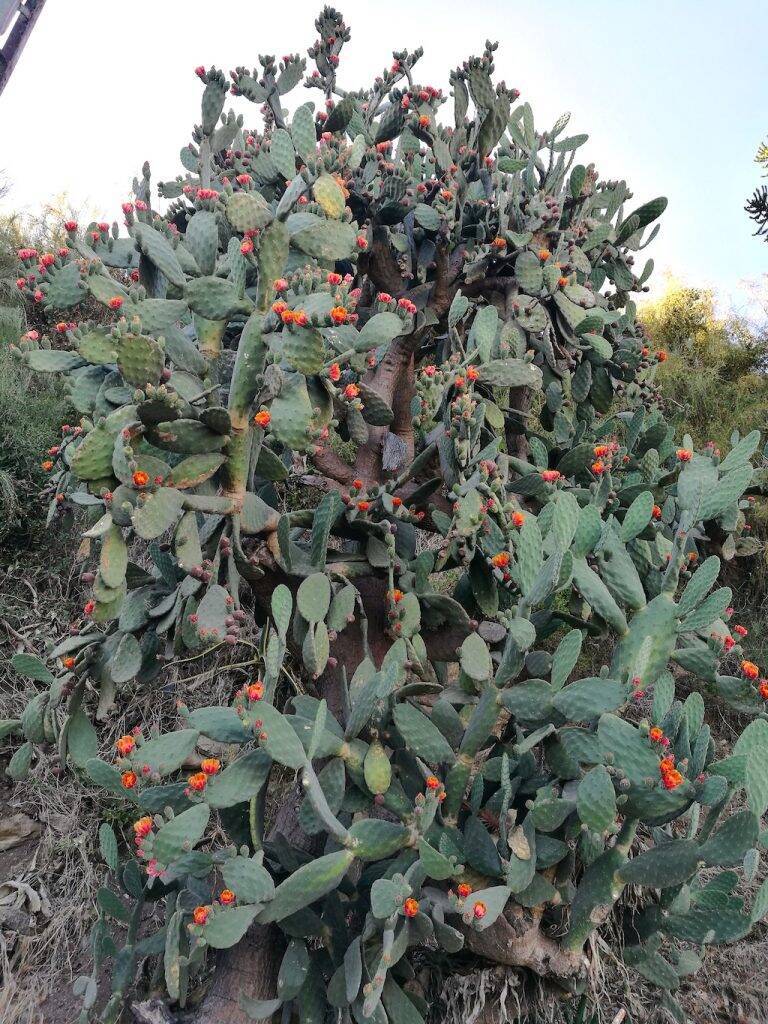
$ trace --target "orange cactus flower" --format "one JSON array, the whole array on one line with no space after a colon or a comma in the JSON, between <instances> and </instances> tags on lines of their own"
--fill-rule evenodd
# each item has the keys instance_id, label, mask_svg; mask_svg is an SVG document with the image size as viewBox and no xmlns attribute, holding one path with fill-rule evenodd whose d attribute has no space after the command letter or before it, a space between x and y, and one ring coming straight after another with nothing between
<instances>
[{"instance_id":1,"label":"orange cactus flower","mask_svg":"<svg viewBox=\"0 0 768 1024\"><path fill-rule=\"evenodd\" d=\"M49 472L53 468L54 464L52 460L45 460L41 463L41 467L45 472Z\"/></svg>"},{"instance_id":2,"label":"orange cactus flower","mask_svg":"<svg viewBox=\"0 0 768 1024\"><path fill-rule=\"evenodd\" d=\"M509 552L504 551L498 553L491 558L491 563L496 567L501 568L505 568L509 565L510 559Z\"/></svg>"},{"instance_id":3,"label":"orange cactus flower","mask_svg":"<svg viewBox=\"0 0 768 1024\"><path fill-rule=\"evenodd\" d=\"M193 912L193 920L195 924L201 926L205 925L211 911L211 906L197 906Z\"/></svg>"},{"instance_id":4,"label":"orange cactus flower","mask_svg":"<svg viewBox=\"0 0 768 1024\"><path fill-rule=\"evenodd\" d=\"M148 835L152 831L153 825L152 817L144 816L133 823L133 829L137 838L142 838Z\"/></svg>"},{"instance_id":5,"label":"orange cactus flower","mask_svg":"<svg viewBox=\"0 0 768 1024\"><path fill-rule=\"evenodd\" d=\"M188 778L188 785L193 791L200 792L204 789L207 783L207 775L203 772L199 772L192 775Z\"/></svg>"},{"instance_id":6,"label":"orange cactus flower","mask_svg":"<svg viewBox=\"0 0 768 1024\"><path fill-rule=\"evenodd\" d=\"M558 280L558 285L562 288L568 286L569 282L569 277L561 276Z\"/></svg>"},{"instance_id":7,"label":"orange cactus flower","mask_svg":"<svg viewBox=\"0 0 768 1024\"><path fill-rule=\"evenodd\" d=\"M258 701L263 699L264 695L264 685L261 681L257 681L247 686L246 693L249 701Z\"/></svg>"},{"instance_id":8,"label":"orange cactus flower","mask_svg":"<svg viewBox=\"0 0 768 1024\"><path fill-rule=\"evenodd\" d=\"M288 309L284 309L280 315L282 322L287 325L293 323L296 318L296 313L292 310Z\"/></svg>"},{"instance_id":9,"label":"orange cactus flower","mask_svg":"<svg viewBox=\"0 0 768 1024\"><path fill-rule=\"evenodd\" d=\"M402 500L399 496L394 496L392 499L392 503L393 507L398 508L402 505Z\"/></svg>"},{"instance_id":10,"label":"orange cactus flower","mask_svg":"<svg viewBox=\"0 0 768 1024\"><path fill-rule=\"evenodd\" d=\"M419 911L419 903L415 898L411 897L406 899L403 905L403 908L405 916L411 918L415 917Z\"/></svg>"},{"instance_id":11,"label":"orange cactus flower","mask_svg":"<svg viewBox=\"0 0 768 1024\"><path fill-rule=\"evenodd\" d=\"M759 682L758 690L759 694L763 699L768 700L768 679L764 679Z\"/></svg>"},{"instance_id":12,"label":"orange cactus flower","mask_svg":"<svg viewBox=\"0 0 768 1024\"><path fill-rule=\"evenodd\" d=\"M426 785L427 789L431 790L435 790L439 788L440 784L440 780L436 776L430 775L426 780Z\"/></svg>"},{"instance_id":13,"label":"orange cactus flower","mask_svg":"<svg viewBox=\"0 0 768 1024\"><path fill-rule=\"evenodd\" d=\"M124 302L123 298L119 296L112 296L108 301L108 305L110 309L115 310L119 310L122 306Z\"/></svg>"},{"instance_id":14,"label":"orange cactus flower","mask_svg":"<svg viewBox=\"0 0 768 1024\"><path fill-rule=\"evenodd\" d=\"M358 490L360 490L363 488L364 484L363 480L359 478L355 478L353 481L353 487Z\"/></svg>"},{"instance_id":15,"label":"orange cactus flower","mask_svg":"<svg viewBox=\"0 0 768 1024\"><path fill-rule=\"evenodd\" d=\"M654 504L652 510L652 518L656 520L661 519L662 514L662 510L660 506Z\"/></svg>"},{"instance_id":16,"label":"orange cactus flower","mask_svg":"<svg viewBox=\"0 0 768 1024\"><path fill-rule=\"evenodd\" d=\"M561 475L559 471L555 470L543 470L540 475L543 480L548 483L553 483L560 479Z\"/></svg>"},{"instance_id":17,"label":"orange cactus flower","mask_svg":"<svg viewBox=\"0 0 768 1024\"><path fill-rule=\"evenodd\" d=\"M472 887L467 883L461 883L457 888L458 896L462 899L466 899L473 892Z\"/></svg>"},{"instance_id":18,"label":"orange cactus flower","mask_svg":"<svg viewBox=\"0 0 768 1024\"><path fill-rule=\"evenodd\" d=\"M122 773L121 778L121 783L124 789L131 789L135 787L138 781L138 776L133 770Z\"/></svg>"},{"instance_id":19,"label":"orange cactus flower","mask_svg":"<svg viewBox=\"0 0 768 1024\"><path fill-rule=\"evenodd\" d=\"M352 383L347 385L344 389L344 396L350 400L354 399L359 396L360 390L356 384Z\"/></svg>"},{"instance_id":20,"label":"orange cactus flower","mask_svg":"<svg viewBox=\"0 0 768 1024\"><path fill-rule=\"evenodd\" d=\"M204 773L208 776L216 775L221 769L221 763L219 759L211 757L209 758L203 759L200 766L203 773Z\"/></svg>"},{"instance_id":21,"label":"orange cactus flower","mask_svg":"<svg viewBox=\"0 0 768 1024\"><path fill-rule=\"evenodd\" d=\"M500 250L506 248L508 242L502 236L498 236L493 239L492 245L496 248Z\"/></svg>"},{"instance_id":22,"label":"orange cactus flower","mask_svg":"<svg viewBox=\"0 0 768 1024\"><path fill-rule=\"evenodd\" d=\"M62 659L62 665L65 669L69 670L73 668L75 664L75 657L69 656Z\"/></svg>"},{"instance_id":23,"label":"orange cactus flower","mask_svg":"<svg viewBox=\"0 0 768 1024\"><path fill-rule=\"evenodd\" d=\"M662 776L662 784L667 790L671 790L681 785L684 780L682 774L676 769L672 768L664 773Z\"/></svg>"},{"instance_id":24,"label":"orange cactus flower","mask_svg":"<svg viewBox=\"0 0 768 1024\"><path fill-rule=\"evenodd\" d=\"M254 424L264 430L267 427L271 421L271 414L268 410L263 410L254 415Z\"/></svg>"},{"instance_id":25,"label":"orange cactus flower","mask_svg":"<svg viewBox=\"0 0 768 1024\"><path fill-rule=\"evenodd\" d=\"M658 742L662 739L664 734L662 729L658 727L652 727L649 731L649 738L654 742Z\"/></svg>"},{"instance_id":26,"label":"orange cactus flower","mask_svg":"<svg viewBox=\"0 0 768 1024\"><path fill-rule=\"evenodd\" d=\"M334 363L329 367L328 371L328 375L331 381L336 382L340 379L341 375L341 369L338 363Z\"/></svg>"},{"instance_id":27,"label":"orange cactus flower","mask_svg":"<svg viewBox=\"0 0 768 1024\"><path fill-rule=\"evenodd\" d=\"M144 487L149 483L149 476L147 472L138 470L132 474L132 480L134 485L139 488Z\"/></svg>"},{"instance_id":28,"label":"orange cactus flower","mask_svg":"<svg viewBox=\"0 0 768 1024\"><path fill-rule=\"evenodd\" d=\"M390 592L390 597L392 602L396 604L403 600L405 595L400 589L395 589Z\"/></svg>"},{"instance_id":29,"label":"orange cactus flower","mask_svg":"<svg viewBox=\"0 0 768 1024\"><path fill-rule=\"evenodd\" d=\"M218 898L220 903L225 906L233 904L236 898L235 893L229 889L223 889Z\"/></svg>"},{"instance_id":30,"label":"orange cactus flower","mask_svg":"<svg viewBox=\"0 0 768 1024\"><path fill-rule=\"evenodd\" d=\"M676 456L679 461L686 463L690 461L692 457L692 451L684 448L676 449Z\"/></svg>"},{"instance_id":31,"label":"orange cactus flower","mask_svg":"<svg viewBox=\"0 0 768 1024\"><path fill-rule=\"evenodd\" d=\"M662 774L669 771L674 769L675 765L674 758L671 756L667 756L660 761L659 765L659 769Z\"/></svg>"},{"instance_id":32,"label":"orange cactus flower","mask_svg":"<svg viewBox=\"0 0 768 1024\"><path fill-rule=\"evenodd\" d=\"M466 376L469 381L475 381L479 379L479 373L476 367L471 365L467 367Z\"/></svg>"},{"instance_id":33,"label":"orange cactus flower","mask_svg":"<svg viewBox=\"0 0 768 1024\"><path fill-rule=\"evenodd\" d=\"M538 257L542 262L546 262L551 256L551 252L547 248L543 248L538 251Z\"/></svg>"},{"instance_id":34,"label":"orange cactus flower","mask_svg":"<svg viewBox=\"0 0 768 1024\"><path fill-rule=\"evenodd\" d=\"M482 901L479 901L474 904L473 913L474 917L479 920L486 916L487 908L486 904Z\"/></svg>"},{"instance_id":35,"label":"orange cactus flower","mask_svg":"<svg viewBox=\"0 0 768 1024\"><path fill-rule=\"evenodd\" d=\"M759 677L759 667L754 663L747 660L742 660L740 667L745 678L753 680Z\"/></svg>"},{"instance_id":36,"label":"orange cactus flower","mask_svg":"<svg viewBox=\"0 0 768 1024\"><path fill-rule=\"evenodd\" d=\"M420 127L425 128L430 125L430 118L426 115L420 115L418 122Z\"/></svg>"},{"instance_id":37,"label":"orange cactus flower","mask_svg":"<svg viewBox=\"0 0 768 1024\"><path fill-rule=\"evenodd\" d=\"M656 356L658 363L663 363L667 361L668 356L667 351L661 350L657 352Z\"/></svg>"},{"instance_id":38,"label":"orange cactus flower","mask_svg":"<svg viewBox=\"0 0 768 1024\"><path fill-rule=\"evenodd\" d=\"M454 381L455 386L459 389L462 389L465 385L465 378L461 375L457 375Z\"/></svg>"},{"instance_id":39,"label":"orange cactus flower","mask_svg":"<svg viewBox=\"0 0 768 1024\"><path fill-rule=\"evenodd\" d=\"M521 528L525 521L525 515L521 512L517 511L512 514L512 522L513 526L517 528Z\"/></svg>"},{"instance_id":40,"label":"orange cactus flower","mask_svg":"<svg viewBox=\"0 0 768 1024\"><path fill-rule=\"evenodd\" d=\"M602 444L594 446L593 451L594 455L598 458L602 458L610 454L610 446L605 444Z\"/></svg>"},{"instance_id":41,"label":"orange cactus flower","mask_svg":"<svg viewBox=\"0 0 768 1024\"><path fill-rule=\"evenodd\" d=\"M271 308L274 313L280 316L287 310L287 303L281 300L278 300L272 304Z\"/></svg>"},{"instance_id":42,"label":"orange cactus flower","mask_svg":"<svg viewBox=\"0 0 768 1024\"><path fill-rule=\"evenodd\" d=\"M444 189L439 193L442 199L447 202L451 201L453 198L453 194L449 189Z\"/></svg>"},{"instance_id":43,"label":"orange cactus flower","mask_svg":"<svg viewBox=\"0 0 768 1024\"><path fill-rule=\"evenodd\" d=\"M133 736L126 734L119 738L115 744L117 752L122 756L127 756L135 749L135 740Z\"/></svg>"},{"instance_id":44,"label":"orange cactus flower","mask_svg":"<svg viewBox=\"0 0 768 1024\"><path fill-rule=\"evenodd\" d=\"M362 512L368 511L370 508L370 502L364 500L361 501L357 502L357 509Z\"/></svg>"},{"instance_id":45,"label":"orange cactus flower","mask_svg":"<svg viewBox=\"0 0 768 1024\"><path fill-rule=\"evenodd\" d=\"M348 316L348 312L346 308L342 306L336 306L331 309L330 314L332 321L336 324L343 324L347 322Z\"/></svg>"},{"instance_id":46,"label":"orange cactus flower","mask_svg":"<svg viewBox=\"0 0 768 1024\"><path fill-rule=\"evenodd\" d=\"M604 463L599 459L592 464L591 468L592 472L596 475L602 475L605 471L606 468Z\"/></svg>"}]
</instances>

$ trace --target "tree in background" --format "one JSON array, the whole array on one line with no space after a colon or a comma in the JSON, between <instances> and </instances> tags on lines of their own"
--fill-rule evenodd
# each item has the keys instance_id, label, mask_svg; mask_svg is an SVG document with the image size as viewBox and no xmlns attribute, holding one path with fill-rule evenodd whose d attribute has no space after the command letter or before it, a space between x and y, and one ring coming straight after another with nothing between
<instances>
[{"instance_id":1,"label":"tree in background","mask_svg":"<svg viewBox=\"0 0 768 1024\"><path fill-rule=\"evenodd\" d=\"M679 431L690 433L699 445L712 440L723 452L728 448L734 430L744 433L763 428L768 420L768 335L764 326L757 326L738 314L722 316L717 313L712 290L691 287L671 278L660 298L640 305L638 315L654 347L665 351L668 358L655 369L655 379L667 404L667 416Z\"/></svg>"},{"instance_id":2,"label":"tree in background","mask_svg":"<svg viewBox=\"0 0 768 1024\"><path fill-rule=\"evenodd\" d=\"M667 201L634 202L626 185L575 159L586 136L564 134L569 116L538 132L530 105L495 77L495 44L451 72L452 110L442 90L417 80L421 50L395 52L392 65L355 92L337 85L340 54L351 33L338 12L326 7L317 20L310 75L298 54L231 71L232 92L260 105L257 128L224 111L228 81L218 69L195 69L203 85L201 120L181 154L183 173L158 185L166 214L158 213L148 164L123 207L127 234L110 224L69 222L59 251L21 250L20 290L58 321L56 339L25 337L17 353L32 370L67 376L79 418L50 459L55 509L72 502L99 513L86 535L91 556L82 616L43 661L20 653L12 665L36 684L22 718L1 724L16 748L8 770L16 780L47 769L49 754L128 806L135 821L123 846L106 822L99 835L111 885L99 890L93 974L77 980L85 1021L93 1014L100 965L112 963L112 993L100 1019L115 1022L146 958L182 1008L217 950L213 988L193 1016L209 1023L264 1018L420 1024L447 975L489 963L542 977L575 994L586 986L596 930L610 919L623 929L621 957L664 988L664 1003L680 1015L671 993L697 965L702 944L740 938L767 912L768 888L750 908L734 893L737 865L756 865L760 818L767 806L768 727L757 717L727 757L717 756L699 692L677 701L673 665L694 673L746 713L763 713L768 685L728 625L731 591L717 585L721 553L741 543L760 433L739 439L726 456L676 436L655 402L654 358L637 324L635 300L653 267L634 265ZM221 707L178 707L178 728L156 738L129 731L104 758L99 740L130 695L162 685L167 661L237 648L249 617L262 624L260 644L244 651L254 676ZM596 676L578 677L584 635L600 636L605 663ZM279 489L288 480L316 490L312 507L284 512ZM303 80L311 98L287 114L282 100ZM107 322L79 320L87 297L102 305ZM290 780L274 816L268 796ZM439 583L447 573L459 578L450 597ZM742 789L744 809L722 816ZM285 691L288 663L300 682Z\"/></svg>"},{"instance_id":3,"label":"tree in background","mask_svg":"<svg viewBox=\"0 0 768 1024\"><path fill-rule=\"evenodd\" d=\"M745 210L757 226L756 235L768 236L768 186L762 185L757 188L751 198L745 206ZM766 170L768 176L768 144L762 143L758 148L755 161Z\"/></svg>"}]
</instances>

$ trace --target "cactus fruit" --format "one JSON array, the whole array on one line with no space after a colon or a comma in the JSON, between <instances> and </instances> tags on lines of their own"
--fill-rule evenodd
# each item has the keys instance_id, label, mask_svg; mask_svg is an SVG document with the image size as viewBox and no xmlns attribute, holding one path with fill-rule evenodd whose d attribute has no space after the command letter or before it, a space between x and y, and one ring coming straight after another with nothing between
<instances>
[{"instance_id":1,"label":"cactus fruit","mask_svg":"<svg viewBox=\"0 0 768 1024\"><path fill-rule=\"evenodd\" d=\"M417 946L436 942L446 955L515 956L503 929L531 917L524 963L571 985L582 982L589 939L630 883L650 890L626 961L665 986L668 973L649 968L666 938L698 944L738 937L766 912L765 895L749 910L731 892L737 875L699 871L756 862L760 819L768 803L767 685L742 633L728 627L730 591L716 586L721 557L732 557L747 525L748 495L766 484L752 466L760 435L737 438L726 457L672 436L658 403L654 375L635 301L651 271L633 267L667 201L632 206L628 187L575 160L586 136L564 136L567 114L549 131L536 131L531 106L494 76L495 44L451 73L453 118L442 90L415 82L421 50L397 52L393 65L361 92L336 90L336 71L349 31L338 11L323 9L309 59L260 57L260 68L233 70L231 93L260 105L262 127L248 132L243 117L223 113L228 89L222 72L200 67L202 118L182 152L183 174L159 187L170 203L164 217L153 209L148 165L124 209L127 238L68 223L69 249L51 262L22 251L20 289L49 308L74 309L88 291L105 304L112 326L66 323L57 347L28 334L14 350L35 371L65 375L82 419L50 457L55 494L102 512L86 532L96 557L84 623L50 653L55 672L21 654L13 666L42 685L20 719L0 724L1 736L22 741L7 770L19 779L53 738L93 782L137 806L136 856L119 875L139 911L145 892L166 901L165 925L115 961L120 975L104 1019L115 1019L137 956L162 952L169 994L182 1004L206 950L237 944L252 924L276 924L290 939L273 1000L244 1000L251 1015L321 1020L337 1009L359 1020L424 1020L419 998L399 986ZM233 645L256 604L262 639L245 650L253 673L228 706L179 710L182 728L161 737L123 736L112 765L95 757L94 692L104 708L163 675L165 658ZM729 754L716 759L700 696L676 700L672 662L754 718ZM295 827L315 839L314 856L265 831L265 796L278 767L297 780ZM286 479L319 490L311 508L286 511L275 485ZM606 652L598 675L581 676L578 657L588 636ZM283 99L303 78L310 97L287 118ZM303 670L305 681L286 704L281 680ZM718 825L724 809L741 789L747 808ZM450 596L434 581L448 571L458 578ZM128 555L135 540L148 542L140 567ZM123 288L107 269L137 271Z\"/></svg>"}]
</instances>

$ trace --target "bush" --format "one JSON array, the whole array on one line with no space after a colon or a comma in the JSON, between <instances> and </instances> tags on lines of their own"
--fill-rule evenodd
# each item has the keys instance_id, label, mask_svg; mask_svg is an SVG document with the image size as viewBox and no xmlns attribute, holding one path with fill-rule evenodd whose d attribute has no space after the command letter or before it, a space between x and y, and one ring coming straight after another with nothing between
<instances>
[{"instance_id":1,"label":"bush","mask_svg":"<svg viewBox=\"0 0 768 1024\"><path fill-rule=\"evenodd\" d=\"M763 716L749 724L729 756L717 757L699 692L676 701L674 671L691 671L744 713L761 716L768 687L728 626L731 592L716 585L722 553L742 545L759 432L740 438L725 458L676 435L654 402L656 360L647 352L633 300L649 274L633 263L665 199L635 205L626 186L575 160L584 137L565 135L567 116L542 133L516 91L494 81L494 45L450 74L454 100L450 128L437 117L447 97L414 79L421 51L397 53L392 67L359 93L336 91L336 68L349 32L337 11L323 10L306 87L321 92L320 111L303 102L286 122L282 99L303 80L306 62L297 55L232 72L232 92L262 105L262 131L224 112L228 82L219 70L200 68L203 119L182 151L183 175L159 185L167 216L154 211L148 165L124 209L127 238L106 226L67 224L67 253L24 252L25 294L61 318L60 347L27 337L16 352L35 371L67 374L82 423L66 435L54 469L57 492L102 514L88 533L94 556L82 618L43 661L19 654L13 666L42 684L8 735L22 738L8 769L14 779L45 769L46 744L57 741L58 757L135 810L130 844L105 824L99 836L113 886L100 891L93 977L77 980L89 1017L101 961L114 955L113 992L100 1019L115 1022L145 956L160 956L169 998L183 1007L210 951L238 946L252 927L258 940L218 963L216 1016L237 1012L236 996L255 1020L281 1013L319 1022L342 1010L357 1021L422 1020L429 1007L416 975L493 961L578 989L586 982L594 931L611 919L626 937L616 955L670 993L698 963L696 948L741 937L767 910L765 889L749 909L733 893L737 864L756 865L768 743ZM158 737L125 734L112 758L101 759L94 713L161 683L167 659L238 647L241 625L252 613L264 624L252 680L223 707L179 708L179 729ZM323 494L313 507L282 512L274 485L289 478ZM602 637L604 661L597 675L573 679L585 634ZM110 323L68 323L87 295L112 313ZM267 796L288 774L298 785L268 822ZM281 687L289 651L303 676L288 699ZM441 574L458 576L451 596L434 583ZM740 790L745 809L721 820ZM354 441L352 464L337 453Z\"/></svg>"},{"instance_id":2,"label":"bush","mask_svg":"<svg viewBox=\"0 0 768 1024\"><path fill-rule=\"evenodd\" d=\"M642 322L653 344L668 351L669 359L658 368L656 380L668 405L669 419L681 433L690 433L700 445L711 440L724 451L731 442L731 434L735 430L743 434L755 429L762 429L768 417L768 339L764 329L757 328L744 318L734 315L723 319L716 315L713 291L687 287L671 279L665 292L658 300L644 304L640 311Z\"/></svg>"},{"instance_id":3,"label":"bush","mask_svg":"<svg viewBox=\"0 0 768 1024\"><path fill-rule=\"evenodd\" d=\"M17 343L23 326L21 309L0 306L0 420L4 425L3 443L0 447L0 544L25 545L37 534L45 520L46 504L39 495L47 481L47 475L41 467L49 449L58 443L61 424L70 409L64 386L59 378L42 378L34 374L11 355L10 346Z\"/></svg>"}]
</instances>

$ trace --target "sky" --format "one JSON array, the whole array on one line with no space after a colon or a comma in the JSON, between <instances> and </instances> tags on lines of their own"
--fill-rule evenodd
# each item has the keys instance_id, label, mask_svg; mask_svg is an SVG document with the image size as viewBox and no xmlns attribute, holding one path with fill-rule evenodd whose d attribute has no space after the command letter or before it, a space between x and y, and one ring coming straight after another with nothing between
<instances>
[{"instance_id":1,"label":"sky","mask_svg":"<svg viewBox=\"0 0 768 1024\"><path fill-rule=\"evenodd\" d=\"M498 40L497 74L532 104L538 130L548 129L564 110L572 113L568 134L587 132L591 139L579 152L581 162L595 162L604 178L626 178L638 204L662 194L670 199L659 236L640 256L654 257L653 292L662 290L667 269L689 284L716 288L722 307L748 310L743 281L768 273L768 243L755 237L742 206L762 179L753 154L768 134L768 44L763 27L768 0L581 0L471 0L385 0L337 0L353 35L342 54L339 85L359 88L391 62L392 49L425 47L416 80L448 90L448 71L470 55L481 53L486 39ZM34 209L63 191L77 208L114 220L144 159L150 160L155 180L171 178L181 171L177 156L199 114L200 84L192 72L198 64L225 68L256 65L258 54L304 53L316 36L313 23L322 0L291 0L287 3L233 0L222 6L195 0L49 0L0 101L0 169L12 186L0 209ZM232 98L232 108L245 114L246 124L259 124L255 109L245 98ZM318 96L299 87L287 99L292 106Z\"/></svg>"}]
</instances>

